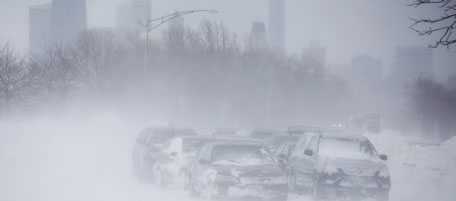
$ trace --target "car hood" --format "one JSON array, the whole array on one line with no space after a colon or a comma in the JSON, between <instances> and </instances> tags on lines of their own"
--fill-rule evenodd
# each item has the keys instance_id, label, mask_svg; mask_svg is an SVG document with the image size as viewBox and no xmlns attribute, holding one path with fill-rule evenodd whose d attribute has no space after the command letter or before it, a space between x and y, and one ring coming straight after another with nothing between
<instances>
[{"instance_id":1,"label":"car hood","mask_svg":"<svg viewBox=\"0 0 456 201\"><path fill-rule=\"evenodd\" d=\"M238 177L268 177L283 176L285 175L281 168L275 164L267 164L263 165L244 166L230 165L213 165L212 168L213 169L218 173L216 174L227 175L232 175Z\"/></svg>"}]
</instances>

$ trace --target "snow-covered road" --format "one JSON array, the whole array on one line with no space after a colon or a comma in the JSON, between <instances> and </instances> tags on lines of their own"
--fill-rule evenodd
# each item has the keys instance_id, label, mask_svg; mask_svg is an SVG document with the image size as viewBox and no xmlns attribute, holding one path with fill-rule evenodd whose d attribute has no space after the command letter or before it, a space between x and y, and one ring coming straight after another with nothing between
<instances>
[{"instance_id":1,"label":"snow-covered road","mask_svg":"<svg viewBox=\"0 0 456 201\"><path fill-rule=\"evenodd\" d=\"M158 188L154 184L142 183L132 176L131 165L131 151L139 126L125 123L114 116L107 115L102 117L96 117L82 121L55 121L47 119L25 121L0 121L0 200L11 201L108 201L148 201L152 200L169 201L199 200L189 196L187 192L176 189L166 189ZM449 161L454 160L455 150L449 145L439 148L419 148L407 146L400 137L392 137L370 136L380 151L390 155L389 165L391 170L393 186L391 193L391 201L426 200L455 200L454 184L455 168L451 168L439 171L428 168L436 165L440 168L456 163L439 164L429 161L431 158L442 157ZM311 201L308 196L291 195L290 200ZM415 161L417 167L411 167L404 165L405 161Z\"/></svg>"}]
</instances>

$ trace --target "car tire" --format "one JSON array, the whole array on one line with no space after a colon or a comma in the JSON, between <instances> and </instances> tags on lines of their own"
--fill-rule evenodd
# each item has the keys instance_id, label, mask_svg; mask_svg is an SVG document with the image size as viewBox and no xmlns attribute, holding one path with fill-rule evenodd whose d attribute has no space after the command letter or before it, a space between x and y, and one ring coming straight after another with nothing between
<instances>
[{"instance_id":1,"label":"car tire","mask_svg":"<svg viewBox=\"0 0 456 201\"><path fill-rule=\"evenodd\" d=\"M321 188L323 188L319 181L316 179L313 180L312 191L312 196L314 201L322 200L323 189Z\"/></svg>"}]
</instances>

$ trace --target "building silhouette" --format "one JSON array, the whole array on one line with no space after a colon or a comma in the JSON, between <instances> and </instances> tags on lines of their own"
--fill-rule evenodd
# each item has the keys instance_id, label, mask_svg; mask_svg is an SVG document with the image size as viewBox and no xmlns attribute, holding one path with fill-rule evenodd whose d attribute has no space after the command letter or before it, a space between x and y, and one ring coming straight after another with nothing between
<instances>
[{"instance_id":1,"label":"building silhouette","mask_svg":"<svg viewBox=\"0 0 456 201\"><path fill-rule=\"evenodd\" d=\"M308 57L312 59L324 68L326 68L326 64L327 54L326 48L323 46L317 41L312 41L308 47L304 47L302 51L303 56Z\"/></svg>"},{"instance_id":2,"label":"building silhouette","mask_svg":"<svg viewBox=\"0 0 456 201\"><path fill-rule=\"evenodd\" d=\"M408 82L418 77L434 78L433 59L433 51L431 48L421 47L415 47L398 47L396 50L396 57L393 63L392 67L392 77L394 77L396 81L401 82Z\"/></svg>"},{"instance_id":3,"label":"building silhouette","mask_svg":"<svg viewBox=\"0 0 456 201\"><path fill-rule=\"evenodd\" d=\"M76 39L79 34L87 29L87 21L86 0L52 0L51 25L51 38L53 42L67 42Z\"/></svg>"},{"instance_id":4,"label":"building silhouette","mask_svg":"<svg viewBox=\"0 0 456 201\"><path fill-rule=\"evenodd\" d=\"M263 49L267 47L268 45L267 39L266 28L264 22L255 22L252 24L252 28L249 41L250 45L250 48L255 49Z\"/></svg>"},{"instance_id":5,"label":"building silhouette","mask_svg":"<svg viewBox=\"0 0 456 201\"><path fill-rule=\"evenodd\" d=\"M38 53L44 46L47 41L48 43L50 39L51 21L51 10L52 8L51 4L45 4L41 5L31 6L29 9L29 53Z\"/></svg>"},{"instance_id":6,"label":"building silhouette","mask_svg":"<svg viewBox=\"0 0 456 201\"><path fill-rule=\"evenodd\" d=\"M269 0L268 18L269 18L268 24L269 46L274 49L285 51L285 0Z\"/></svg>"}]
</instances>

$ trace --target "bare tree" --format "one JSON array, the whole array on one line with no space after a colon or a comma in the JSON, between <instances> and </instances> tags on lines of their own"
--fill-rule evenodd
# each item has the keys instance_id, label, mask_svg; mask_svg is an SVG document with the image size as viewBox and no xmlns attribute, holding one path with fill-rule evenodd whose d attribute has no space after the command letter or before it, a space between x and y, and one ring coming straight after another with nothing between
<instances>
[{"instance_id":1,"label":"bare tree","mask_svg":"<svg viewBox=\"0 0 456 201\"><path fill-rule=\"evenodd\" d=\"M122 45L117 40L114 34L110 32L105 32L94 30L89 30L81 34L77 42L74 50L78 57L78 62L82 78L86 86L99 92L104 91L111 87L112 81L111 77L114 66L120 62L124 57L124 53Z\"/></svg>"},{"instance_id":2,"label":"bare tree","mask_svg":"<svg viewBox=\"0 0 456 201\"><path fill-rule=\"evenodd\" d=\"M73 91L78 83L78 79L79 73L77 67L76 58L70 47L62 44L46 44L40 54L31 57L29 66L32 73L28 76L36 76L36 84L43 90L41 94L47 96L47 101L55 100L56 97L62 100L66 99L69 93Z\"/></svg>"},{"instance_id":3,"label":"bare tree","mask_svg":"<svg viewBox=\"0 0 456 201\"><path fill-rule=\"evenodd\" d=\"M438 39L434 44L430 44L430 47L436 48L440 46L446 46L447 48L456 42L456 38L453 34L453 30L455 29L456 21L456 0L413 0L415 1L408 6L418 7L423 6L431 7L429 6L437 6L442 12L440 16L431 18L432 17L419 19L411 18L414 22L409 28L415 31L420 35L431 35L435 34L440 35Z\"/></svg>"},{"instance_id":4,"label":"bare tree","mask_svg":"<svg viewBox=\"0 0 456 201\"><path fill-rule=\"evenodd\" d=\"M15 51L10 42L5 43L0 45L0 97L4 98L6 111L10 111L13 98L17 96L24 87L24 81L26 76L25 63L25 59L22 57Z\"/></svg>"}]
</instances>

